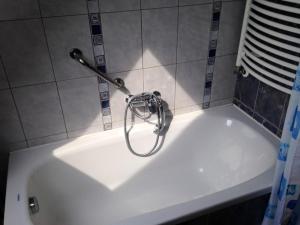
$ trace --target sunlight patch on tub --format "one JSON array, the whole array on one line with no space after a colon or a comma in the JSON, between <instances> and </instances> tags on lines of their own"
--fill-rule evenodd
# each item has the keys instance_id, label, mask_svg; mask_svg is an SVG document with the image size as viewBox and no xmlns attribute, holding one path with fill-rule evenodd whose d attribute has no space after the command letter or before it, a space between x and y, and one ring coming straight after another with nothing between
<instances>
[{"instance_id":1,"label":"sunlight patch on tub","mask_svg":"<svg viewBox=\"0 0 300 225\"><path fill-rule=\"evenodd\" d=\"M87 154L83 152L78 153L69 155L59 159L68 165L86 175L107 188L111 191L113 191L128 181L147 166L152 161L158 156L154 156L146 159L141 159L135 158L123 150L125 149L112 149L106 148L102 149L100 154L98 149L94 149L92 145L91 148ZM117 147L115 146L111 146L112 148Z\"/></svg>"},{"instance_id":2,"label":"sunlight patch on tub","mask_svg":"<svg viewBox=\"0 0 300 225\"><path fill-rule=\"evenodd\" d=\"M169 146L173 144L173 141L166 141L160 151L156 154L148 158L139 158L131 154L126 146L124 138L124 131L122 127L113 130L80 136L53 151L53 156L61 161L85 174L99 183L111 190L115 190L123 185L143 170L157 158L171 150ZM138 74L130 74L140 67L141 57L133 67L131 72L116 73L115 75L124 79L126 87L135 94L135 92L150 91L158 90L161 94L163 100L173 105L169 106L174 109L174 98L175 90L173 90L173 86L180 90L181 102L186 102L184 107L197 104L189 92L189 88L180 85L180 83L175 83L175 73L171 66L158 66L144 70L144 81L140 84L145 85L140 91L139 87L140 83L139 77L131 78ZM172 140L176 140L186 133L186 129L200 116L204 114L204 110L197 110L197 111L185 113L178 116L178 120L180 124L178 128L172 131L173 124L167 134L171 136ZM117 117L113 114L118 111L123 114L120 104L124 104L124 96L115 89L112 89L110 98L111 104L117 108L116 112L112 112L113 118ZM145 49L143 53L145 57L151 58L152 63L160 65L160 61L149 49ZM142 132L145 128L144 124L137 124L135 131L134 136L143 136ZM135 146L143 146L147 146L148 138ZM90 123L95 124L96 119Z\"/></svg>"},{"instance_id":3,"label":"sunlight patch on tub","mask_svg":"<svg viewBox=\"0 0 300 225\"><path fill-rule=\"evenodd\" d=\"M97 139L91 140L84 138L74 140L74 142L53 151L53 155L61 161L96 181L112 191L116 189L128 181L147 166L151 162L160 154L158 154L148 158L139 158L131 154L127 148L122 133L122 139L116 138L109 130L110 136L115 137L110 139L105 137L108 134L100 135L92 135L96 138L101 139L101 143ZM147 140L142 143L147 145ZM114 133L119 131L113 131Z\"/></svg>"},{"instance_id":4,"label":"sunlight patch on tub","mask_svg":"<svg viewBox=\"0 0 300 225\"><path fill-rule=\"evenodd\" d=\"M126 146L123 127L107 131L76 138L65 145L58 148L53 151L53 156L63 162L77 170L113 191L130 181L138 174L163 154L170 154L172 142L178 139L186 133L185 130L200 116L205 113L202 109L191 113L183 114L178 116L172 121L171 126L167 134L171 139L166 138L162 148L157 153L150 157L142 158L133 155ZM169 104L170 109L174 109L175 79L175 73L172 66L157 66L144 70L144 76L140 80L139 73L135 73L137 68L140 68L142 56L132 68L132 71L128 72L117 73L111 76L121 77L125 82L125 85L132 94L157 90L161 93L161 98ZM133 138L132 142L132 146L136 149L140 150L139 153L143 153L153 146L154 142L153 126L149 127L147 123L136 124L131 134ZM124 95L115 89L111 89L110 94L110 98L112 109L112 118L122 120L125 108ZM186 103L192 105L196 104L186 88L177 83L177 88L180 88L180 93L184 96L180 101L189 101ZM160 60L154 55L150 49L144 49L143 55L151 60L152 64L161 65Z\"/></svg>"},{"instance_id":5,"label":"sunlight patch on tub","mask_svg":"<svg viewBox=\"0 0 300 225\"><path fill-rule=\"evenodd\" d=\"M52 151L53 156L73 168L79 171L107 188L111 191L115 190L128 182L143 170L156 159L160 157L164 154L171 154L172 150L170 146L173 144L173 140L179 139L188 127L195 122L198 118L204 114L203 110L182 115L176 116L173 121L166 137L171 136L171 140L167 138L166 139L161 150L153 156L145 158L136 157L129 151L125 143L123 131L123 128L119 128L112 130L95 134L88 135L84 137L80 137L69 143ZM156 137L153 134L153 127L149 127L145 122L144 124L137 124L133 134L133 144L138 149L146 146L148 149L153 143L153 138L152 141L148 133L151 133L151 138Z\"/></svg>"}]
</instances>

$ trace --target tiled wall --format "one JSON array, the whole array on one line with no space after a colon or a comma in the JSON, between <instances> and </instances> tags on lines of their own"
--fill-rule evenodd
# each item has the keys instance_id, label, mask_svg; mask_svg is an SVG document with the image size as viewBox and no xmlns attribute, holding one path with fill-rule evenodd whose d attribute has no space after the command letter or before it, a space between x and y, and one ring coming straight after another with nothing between
<instances>
[{"instance_id":1,"label":"tiled wall","mask_svg":"<svg viewBox=\"0 0 300 225\"><path fill-rule=\"evenodd\" d=\"M113 127L120 126L123 116L125 103L124 96L115 89L110 86L109 101L101 104L97 79L92 72L70 59L69 52L74 47L80 48L89 62L94 63L95 46L90 33L96 33L101 41L102 54L105 54L105 62L102 58L103 69L113 77L120 77L124 79L127 87L133 94L148 91L159 90L171 109L176 114L202 107L208 56L212 54L209 50L211 28L220 18L218 39L217 50L214 56L213 81L211 85L211 105L232 101L235 79L233 71L244 7L244 1L231 1L217 2L220 12L217 16L213 13L213 5L211 0L166 0L162 1L130 0L100 0L99 6L97 0L53 1L40 0L14 1L5 0L0 2L0 53L1 57L0 72L0 97L1 115L0 140L6 151L72 137L76 137L86 133L104 130L101 107L109 107ZM96 15L100 7L102 28L93 26L90 32L89 16Z\"/></svg>"},{"instance_id":2,"label":"tiled wall","mask_svg":"<svg viewBox=\"0 0 300 225\"><path fill-rule=\"evenodd\" d=\"M209 95L210 106L231 102L234 94L235 78L233 71L237 50L245 2L241 0L225 0L221 1L205 0L98 0L16 0L0 0L0 150L2 154L17 149L64 139L77 137L83 134L121 126L125 106L124 97L121 93L110 86L108 95L105 83L100 83L92 72L70 59L69 52L74 47L81 49L87 60L93 64L96 58L99 69L105 70L110 76L123 78L129 90L134 94L144 91L159 90L171 109L175 114L182 113L201 108L204 100L204 92ZM1 163L0 168L4 168L5 163ZM212 82L207 78L214 77Z\"/></svg>"},{"instance_id":3,"label":"tiled wall","mask_svg":"<svg viewBox=\"0 0 300 225\"><path fill-rule=\"evenodd\" d=\"M289 95L273 88L261 82L252 76L245 78L241 76L238 76L236 84L234 99L234 104L240 107L244 111L264 126L273 133L279 137L281 137L285 116L289 101Z\"/></svg>"}]
</instances>

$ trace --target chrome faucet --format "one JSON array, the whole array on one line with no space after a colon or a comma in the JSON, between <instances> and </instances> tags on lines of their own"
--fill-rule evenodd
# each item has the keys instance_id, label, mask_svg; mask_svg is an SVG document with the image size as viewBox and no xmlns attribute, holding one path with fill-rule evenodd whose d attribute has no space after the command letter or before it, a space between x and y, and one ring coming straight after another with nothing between
<instances>
[{"instance_id":1,"label":"chrome faucet","mask_svg":"<svg viewBox=\"0 0 300 225\"><path fill-rule=\"evenodd\" d=\"M159 143L159 138L165 134L165 128L167 128L166 123L164 105L162 100L161 95L158 91L154 91L153 93L149 92L145 92L137 95L129 95L126 99L127 105L125 110L124 121L124 130L126 143L128 148L134 155L142 157L147 157L152 155L157 152L157 150L162 146ZM155 124L155 128L154 132L156 135L156 139L154 144L152 148L146 153L137 153L132 147L129 138L129 134L133 126L135 116L141 119L150 124ZM131 112L131 121L132 125L131 125L130 129L127 129L127 120L128 108ZM154 123L148 120L155 114L157 115L157 123Z\"/></svg>"},{"instance_id":2,"label":"chrome faucet","mask_svg":"<svg viewBox=\"0 0 300 225\"><path fill-rule=\"evenodd\" d=\"M168 125L166 123L166 110L163 108L168 106L161 98L161 94L157 91L151 92L144 92L140 94L135 95L131 95L127 89L123 80L119 78L113 79L103 73L92 66L85 60L81 51L75 48L70 53L70 57L77 61L81 64L87 67L91 70L95 72L98 77L112 84L121 91L128 96L126 99L127 106L126 106L124 118L124 127L125 137L126 143L129 149L133 154L141 157L145 157L153 155L156 151L160 148L163 141L159 145L159 140L161 136L164 136L168 129ZM143 120L148 123L155 124L155 128L154 132L156 135L156 140L154 145L149 152L145 154L141 154L134 151L131 146L129 138L129 134L134 122L134 118L135 116ZM131 112L131 128L127 131L127 118L128 108ZM149 121L150 117L155 114L157 115L157 124ZM34 210L35 203L31 201L32 210ZM29 199L32 201L35 199ZM145 111L140 111L142 109Z\"/></svg>"},{"instance_id":3,"label":"chrome faucet","mask_svg":"<svg viewBox=\"0 0 300 225\"><path fill-rule=\"evenodd\" d=\"M155 130L154 129L154 133L159 134L161 133L165 126L165 113L163 105L163 101L162 101L160 92L156 91L152 93L148 92L144 92L138 95L129 95L126 99L126 103L129 104L129 107L134 114L136 116L144 121L150 118L153 114L157 113L158 117L159 120ZM139 111L141 108L145 110L142 115Z\"/></svg>"}]
</instances>

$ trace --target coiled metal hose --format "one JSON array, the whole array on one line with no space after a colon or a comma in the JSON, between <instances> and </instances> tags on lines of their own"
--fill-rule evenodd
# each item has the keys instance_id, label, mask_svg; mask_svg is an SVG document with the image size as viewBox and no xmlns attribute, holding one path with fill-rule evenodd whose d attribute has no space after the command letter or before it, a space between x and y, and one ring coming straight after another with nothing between
<instances>
[{"instance_id":1,"label":"coiled metal hose","mask_svg":"<svg viewBox=\"0 0 300 225\"><path fill-rule=\"evenodd\" d=\"M125 110L124 121L124 129L126 144L131 153L137 156L142 157L147 157L153 155L156 151L159 141L160 135L165 125L165 113L159 92L154 92L152 93L144 93L136 95L129 96L127 99L127 105ZM156 130L154 130L156 137L153 147L146 153L137 153L132 147L130 142L129 135L131 129L127 130L127 117L129 108L132 114L132 115L137 117L145 121L151 123L147 120L154 114L157 114L157 119ZM142 107L146 110L144 114L139 113L137 109Z\"/></svg>"}]
</instances>

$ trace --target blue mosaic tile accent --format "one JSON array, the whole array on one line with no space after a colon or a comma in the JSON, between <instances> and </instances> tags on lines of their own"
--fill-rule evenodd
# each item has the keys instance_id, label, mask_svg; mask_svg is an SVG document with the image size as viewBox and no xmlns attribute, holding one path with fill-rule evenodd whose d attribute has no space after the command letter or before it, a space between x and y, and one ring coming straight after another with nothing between
<instances>
[{"instance_id":1,"label":"blue mosaic tile accent","mask_svg":"<svg viewBox=\"0 0 300 225\"><path fill-rule=\"evenodd\" d=\"M101 66L97 66L97 69L102 72L105 73L106 73L106 66L104 65L99 65Z\"/></svg>"},{"instance_id":2,"label":"blue mosaic tile accent","mask_svg":"<svg viewBox=\"0 0 300 225\"><path fill-rule=\"evenodd\" d=\"M87 0L88 11L91 36L93 48L95 65L98 70L106 74L106 64L104 48L102 28L101 25L101 18L99 13L98 0ZM99 94L102 112L102 116L103 126L104 130L108 130L112 129L112 121L110 105L109 84L104 80L98 78Z\"/></svg>"},{"instance_id":3,"label":"blue mosaic tile accent","mask_svg":"<svg viewBox=\"0 0 300 225\"><path fill-rule=\"evenodd\" d=\"M105 64L105 59L104 55L98 55L100 56L95 56L96 63L97 65L101 65L104 66Z\"/></svg>"},{"instance_id":4,"label":"blue mosaic tile accent","mask_svg":"<svg viewBox=\"0 0 300 225\"><path fill-rule=\"evenodd\" d=\"M216 53L217 47L217 43L219 28L221 13L222 6L222 2L220 1L216 1L213 3L212 22L211 20L210 37L207 64L206 70L205 85L204 91L203 104L202 106L205 110L205 108L209 108L210 104L211 96L211 91L213 79L214 66L215 62Z\"/></svg>"},{"instance_id":5,"label":"blue mosaic tile accent","mask_svg":"<svg viewBox=\"0 0 300 225\"><path fill-rule=\"evenodd\" d=\"M101 102L101 104L102 108L108 108L109 106L109 100L105 100Z\"/></svg>"},{"instance_id":6,"label":"blue mosaic tile accent","mask_svg":"<svg viewBox=\"0 0 300 225\"><path fill-rule=\"evenodd\" d=\"M91 26L92 34L93 35L98 35L102 33L102 31L101 26L97 25L93 25Z\"/></svg>"},{"instance_id":7,"label":"blue mosaic tile accent","mask_svg":"<svg viewBox=\"0 0 300 225\"><path fill-rule=\"evenodd\" d=\"M209 51L209 58L214 57L215 57L216 53L216 49L213 49Z\"/></svg>"},{"instance_id":8,"label":"blue mosaic tile accent","mask_svg":"<svg viewBox=\"0 0 300 225\"><path fill-rule=\"evenodd\" d=\"M212 81L208 81L205 83L205 87L206 89L211 88L212 84Z\"/></svg>"},{"instance_id":9,"label":"blue mosaic tile accent","mask_svg":"<svg viewBox=\"0 0 300 225\"><path fill-rule=\"evenodd\" d=\"M93 35L93 45L97 46L98 45L103 45L103 36L101 35Z\"/></svg>"}]
</instances>

